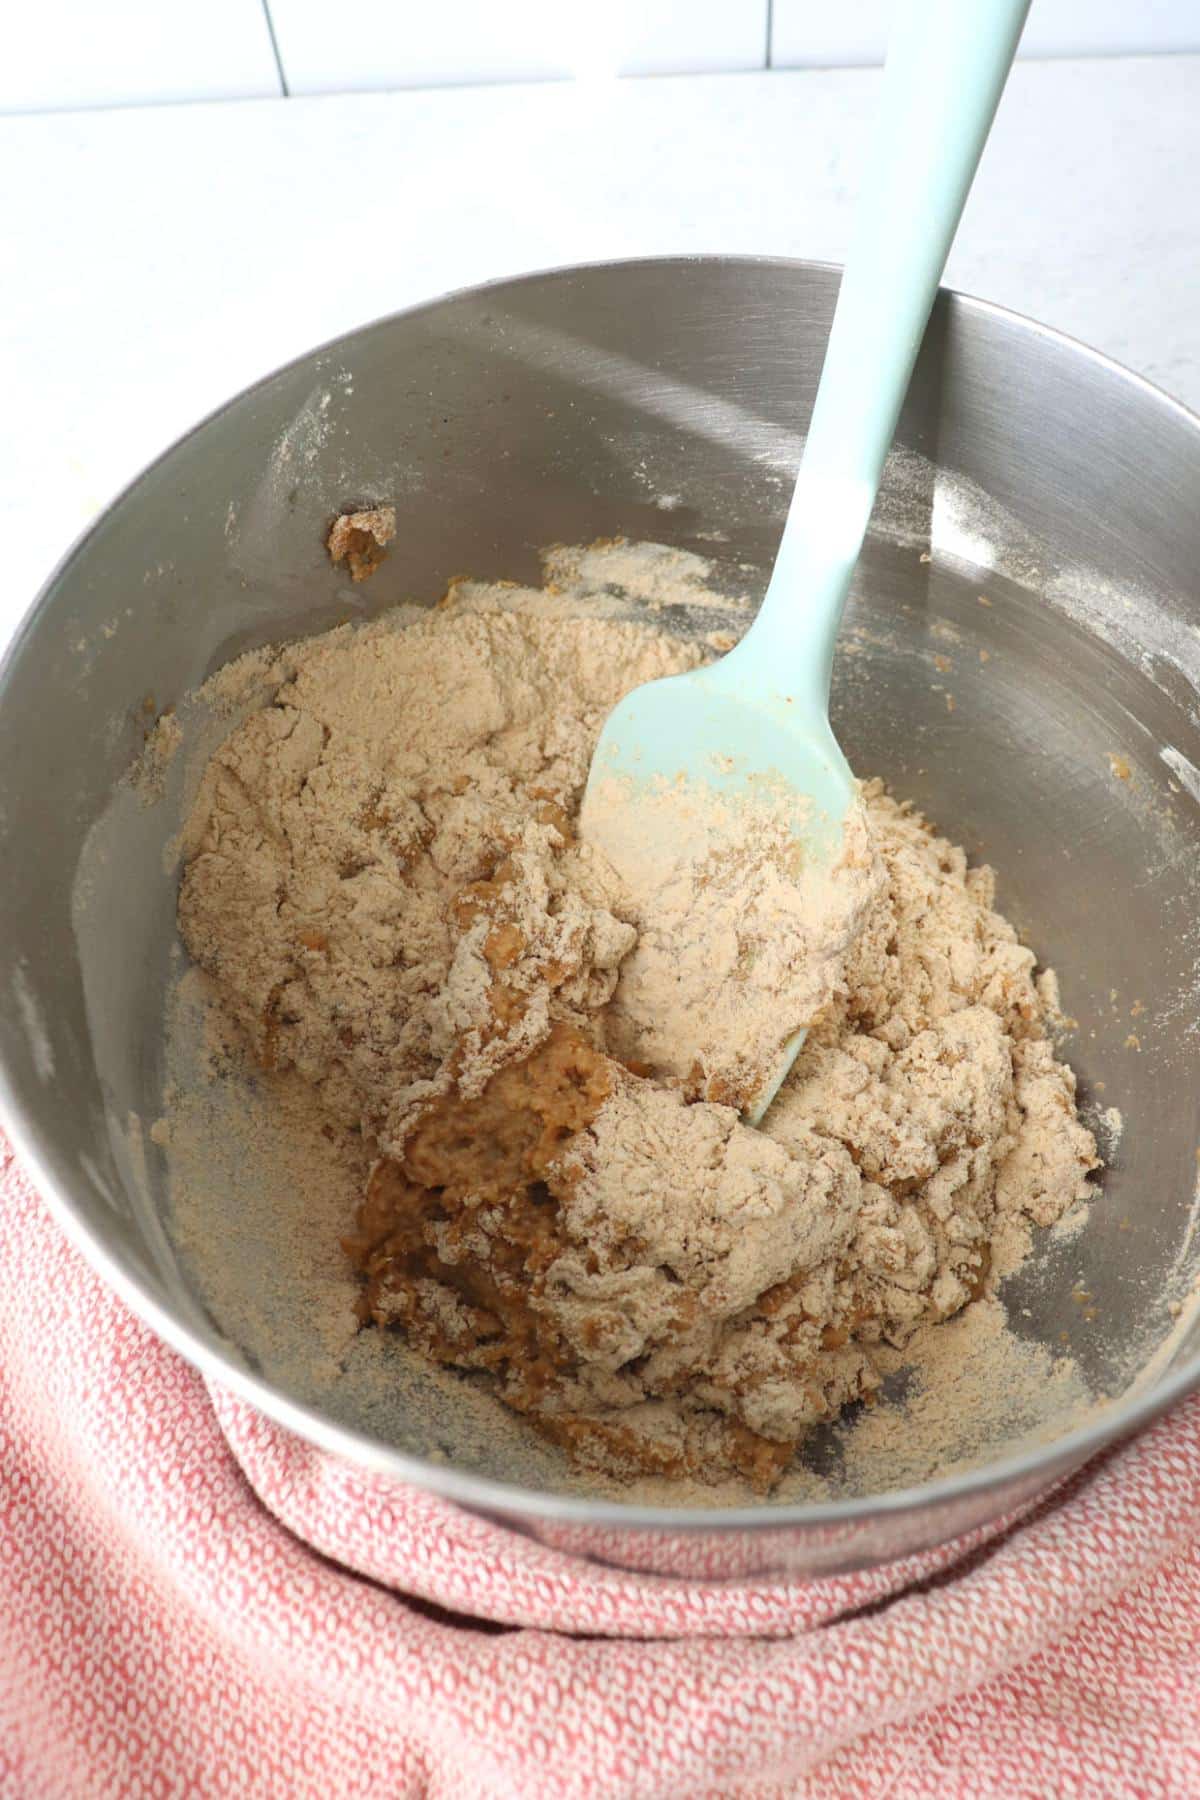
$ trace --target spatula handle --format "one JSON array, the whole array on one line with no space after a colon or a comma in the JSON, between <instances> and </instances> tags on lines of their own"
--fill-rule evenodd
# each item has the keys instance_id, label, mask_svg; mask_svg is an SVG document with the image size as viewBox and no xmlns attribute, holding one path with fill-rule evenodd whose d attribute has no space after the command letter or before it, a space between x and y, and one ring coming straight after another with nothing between
<instances>
[{"instance_id":1,"label":"spatula handle","mask_svg":"<svg viewBox=\"0 0 1200 1800\"><path fill-rule=\"evenodd\" d=\"M768 595L750 639L763 627L773 657L810 666L826 699L834 637L907 387L949 251L1023 27L1030 0L900 0L887 51L881 114L860 194L853 233L795 492Z\"/></svg>"}]
</instances>

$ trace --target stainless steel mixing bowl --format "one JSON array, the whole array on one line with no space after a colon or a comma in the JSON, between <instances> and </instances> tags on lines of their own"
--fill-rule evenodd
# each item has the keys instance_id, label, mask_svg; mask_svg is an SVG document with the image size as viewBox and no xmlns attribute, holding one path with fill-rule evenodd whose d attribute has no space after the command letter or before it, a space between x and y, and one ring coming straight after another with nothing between
<instances>
[{"instance_id":1,"label":"stainless steel mixing bowl","mask_svg":"<svg viewBox=\"0 0 1200 1800\"><path fill-rule=\"evenodd\" d=\"M822 1571L906 1553L997 1517L1172 1401L1200 1378L1200 1332L1167 1313L1191 1273L1200 1099L1195 1073L1200 855L1200 421L1132 375L1053 332L974 300L943 294L928 333L856 588L836 680L836 725L854 765L882 775L1002 872L1002 905L1064 976L1066 1004L1081 1024L1070 1051L1088 1105L1119 1104L1125 1128L1085 1233L1045 1245L1006 1293L1016 1331L1055 1347L1064 1332L1094 1386L1117 1396L1158 1346L1154 1378L1082 1430L922 1488L817 1507L695 1511L627 1507L512 1486L500 1471L435 1463L321 1414L257 1374L192 1293L161 1224L161 1170L133 1168L124 1121L160 1110L163 998L172 968L174 884L163 872L170 808L138 808L82 911L74 888L87 833L107 812L142 737L144 695L166 706L244 647L327 627L346 614L349 591L321 547L329 516L348 501L396 500L399 536L388 563L354 599L372 611L407 596L433 600L457 572L534 579L539 545L620 534L699 550L731 591L764 587L834 303L836 271L801 263L698 258L566 270L468 292L372 325L302 358L231 402L164 455L103 516L48 581L7 656L0 679L0 945L3 1106L9 1128L58 1218L122 1295L180 1352L277 1419L320 1444L581 1553L679 1575Z\"/></svg>"}]
</instances>

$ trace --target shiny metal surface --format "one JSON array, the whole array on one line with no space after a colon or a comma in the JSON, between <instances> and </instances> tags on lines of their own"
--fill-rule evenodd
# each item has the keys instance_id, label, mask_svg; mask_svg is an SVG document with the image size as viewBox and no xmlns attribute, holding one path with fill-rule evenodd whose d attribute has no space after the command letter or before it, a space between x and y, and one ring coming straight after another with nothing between
<instances>
[{"instance_id":1,"label":"shiny metal surface","mask_svg":"<svg viewBox=\"0 0 1200 1800\"><path fill-rule=\"evenodd\" d=\"M260 1380L190 1294L115 1123L159 1111L162 1006L173 941L174 886L162 873L165 808L145 808L108 877L89 933L76 937L71 896L83 845L141 744L143 696L167 706L241 648L329 626L347 613L346 590L321 548L328 517L343 503L396 496L399 544L360 600L372 611L405 597L435 598L457 572L534 579L539 545L623 533L702 551L731 591L762 593L782 521L836 291L836 272L807 264L700 258L568 270L466 293L353 333L281 371L225 407L159 460L107 512L47 583L0 672L0 1069L5 1119L59 1218L128 1301L191 1360L313 1440L583 1554L678 1575L823 1572L909 1552L1006 1512L1200 1380L1200 1332L1184 1327L1151 1386L1088 1427L1022 1456L912 1491L827 1506L696 1513L602 1505L511 1486L499 1472L422 1463L364 1431L349 1431ZM1134 377L1049 331L974 301L944 294L937 306L908 402L858 579L835 677L835 724L854 765L887 778L1002 874L1002 905L1064 976L1065 1003L1081 1024L1070 1050L1087 1101L1121 1106L1125 1130L1086 1233L1054 1243L1007 1290L1017 1331L1053 1345L1064 1331L1094 1384L1117 1395L1171 1324L1164 1301L1192 1260L1200 1102L1195 1073L1200 941L1200 422ZM1079 1282L1096 1316L1081 1322Z\"/></svg>"}]
</instances>

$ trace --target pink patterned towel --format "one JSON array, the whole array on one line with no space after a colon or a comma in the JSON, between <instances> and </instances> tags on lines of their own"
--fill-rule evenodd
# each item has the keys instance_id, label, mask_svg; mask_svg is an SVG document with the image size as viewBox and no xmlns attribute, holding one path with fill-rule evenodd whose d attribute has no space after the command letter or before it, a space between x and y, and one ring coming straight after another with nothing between
<instances>
[{"instance_id":1,"label":"pink patterned towel","mask_svg":"<svg viewBox=\"0 0 1200 1800\"><path fill-rule=\"evenodd\" d=\"M1090 1469L1006 1533L859 1576L790 1584L694 1584L601 1570L318 1453L206 1384L125 1310L67 1244L6 1151L0 1164L0 1796L29 1800L84 1796L317 1796L775 1796L916 1797L1200 1796L1200 1399Z\"/></svg>"}]
</instances>

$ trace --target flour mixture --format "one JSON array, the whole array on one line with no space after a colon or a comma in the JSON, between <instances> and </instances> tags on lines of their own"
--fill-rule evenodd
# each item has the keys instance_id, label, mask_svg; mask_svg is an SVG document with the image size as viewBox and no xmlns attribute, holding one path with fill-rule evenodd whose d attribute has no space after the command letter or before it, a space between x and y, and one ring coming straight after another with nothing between
<instances>
[{"instance_id":1,"label":"flour mixture","mask_svg":"<svg viewBox=\"0 0 1200 1800\"><path fill-rule=\"evenodd\" d=\"M460 582L432 614L335 631L287 651L268 703L235 729L210 762L186 828L179 919L184 941L260 1069L298 1074L331 1134L355 1146L370 1172L343 1246L359 1277L363 1328L396 1328L431 1359L488 1376L499 1396L587 1466L619 1476L745 1477L765 1491L787 1467L806 1431L877 1388L882 1366L923 1326L958 1314L1023 1257L1034 1225L1051 1225L1087 1194L1097 1146L1076 1116L1073 1077L1050 1046L1053 984L993 906L993 879L875 782L820 905L797 911L785 891L750 897L716 878L685 895L665 884L662 914L640 919L575 828L593 744L608 709L634 684L697 665L713 648L610 613L572 616L569 595ZM741 1123L739 1081L671 1057L671 1008L700 1003L710 971L742 959L760 972L726 1031L752 1044L772 1019L783 1035L808 1021L806 1046L760 1130ZM663 982L663 945L678 944L678 983Z\"/></svg>"}]
</instances>

